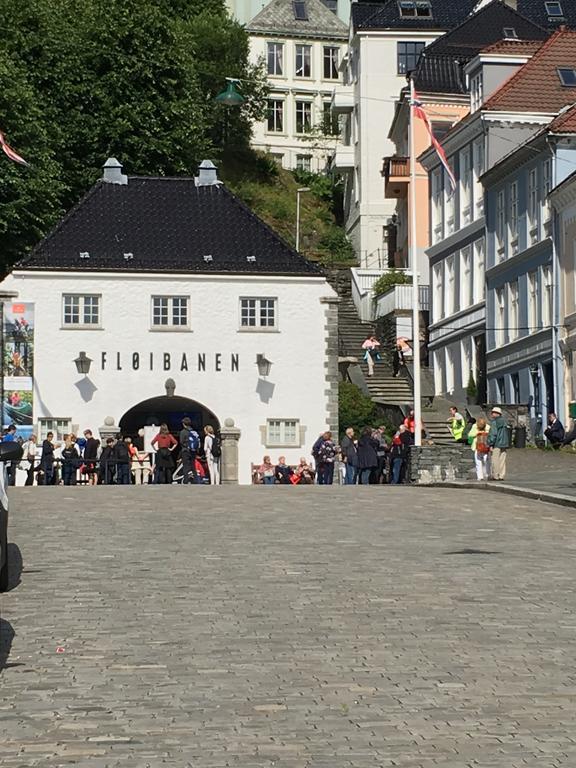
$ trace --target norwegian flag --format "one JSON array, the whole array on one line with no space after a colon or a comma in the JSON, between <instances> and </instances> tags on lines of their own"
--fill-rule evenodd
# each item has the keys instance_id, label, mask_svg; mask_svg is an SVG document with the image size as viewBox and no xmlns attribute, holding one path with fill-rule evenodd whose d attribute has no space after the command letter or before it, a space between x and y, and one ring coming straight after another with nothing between
<instances>
[{"instance_id":1,"label":"norwegian flag","mask_svg":"<svg viewBox=\"0 0 576 768\"><path fill-rule=\"evenodd\" d=\"M24 159L9 146L5 139L4 134L0 131L0 144L1 148L8 158L17 163L27 166L29 164Z\"/></svg>"},{"instance_id":2,"label":"norwegian flag","mask_svg":"<svg viewBox=\"0 0 576 768\"><path fill-rule=\"evenodd\" d=\"M451 192L454 193L456 186L456 180L453 172L449 165L445 152L441 144L434 136L429 118L424 109L422 103L414 91L411 103L414 115L423 121L430 138L432 144L449 178L451 186Z\"/></svg>"}]
</instances>

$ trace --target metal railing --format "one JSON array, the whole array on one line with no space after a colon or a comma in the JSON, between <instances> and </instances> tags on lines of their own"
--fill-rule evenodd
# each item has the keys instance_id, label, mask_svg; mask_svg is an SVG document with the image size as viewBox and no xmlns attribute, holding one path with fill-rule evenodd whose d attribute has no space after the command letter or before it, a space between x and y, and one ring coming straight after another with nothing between
<instances>
[{"instance_id":1,"label":"metal railing","mask_svg":"<svg viewBox=\"0 0 576 768\"><path fill-rule=\"evenodd\" d=\"M413 292L412 285L396 285L384 294L378 297L376 302L375 317L380 318L398 311L411 311L413 307ZM425 285L418 285L418 298L420 311L429 311L429 286Z\"/></svg>"}]
</instances>

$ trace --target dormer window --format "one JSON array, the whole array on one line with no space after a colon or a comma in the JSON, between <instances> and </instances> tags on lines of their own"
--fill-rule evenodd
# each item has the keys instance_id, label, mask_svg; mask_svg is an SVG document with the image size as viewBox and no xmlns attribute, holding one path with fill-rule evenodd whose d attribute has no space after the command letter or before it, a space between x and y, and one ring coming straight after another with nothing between
<instances>
[{"instance_id":1,"label":"dormer window","mask_svg":"<svg viewBox=\"0 0 576 768\"><path fill-rule=\"evenodd\" d=\"M293 0L293 4L294 18L297 20L308 20L308 15L305 0Z\"/></svg>"},{"instance_id":2,"label":"dormer window","mask_svg":"<svg viewBox=\"0 0 576 768\"><path fill-rule=\"evenodd\" d=\"M483 76L481 72L470 78L470 90L471 108L471 112L475 112L481 107L483 99Z\"/></svg>"},{"instance_id":3,"label":"dormer window","mask_svg":"<svg viewBox=\"0 0 576 768\"><path fill-rule=\"evenodd\" d=\"M562 85L566 87L576 87L576 70L573 68L558 68L558 74Z\"/></svg>"},{"instance_id":4,"label":"dormer window","mask_svg":"<svg viewBox=\"0 0 576 768\"><path fill-rule=\"evenodd\" d=\"M503 30L503 34L505 39L518 39L518 35L515 29L516 28L504 28Z\"/></svg>"},{"instance_id":5,"label":"dormer window","mask_svg":"<svg viewBox=\"0 0 576 768\"><path fill-rule=\"evenodd\" d=\"M545 2L545 8L549 18L551 19L562 18L564 15L561 2Z\"/></svg>"},{"instance_id":6,"label":"dormer window","mask_svg":"<svg viewBox=\"0 0 576 768\"><path fill-rule=\"evenodd\" d=\"M431 0L399 0L400 17L425 18L432 18L432 11Z\"/></svg>"}]
</instances>

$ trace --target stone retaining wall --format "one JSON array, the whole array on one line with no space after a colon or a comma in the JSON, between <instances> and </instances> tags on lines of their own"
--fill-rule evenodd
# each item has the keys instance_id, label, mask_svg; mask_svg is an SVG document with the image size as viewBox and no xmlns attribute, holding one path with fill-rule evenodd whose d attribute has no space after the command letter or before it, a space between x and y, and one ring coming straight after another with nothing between
<instances>
[{"instance_id":1,"label":"stone retaining wall","mask_svg":"<svg viewBox=\"0 0 576 768\"><path fill-rule=\"evenodd\" d=\"M468 445L435 445L411 448L407 472L407 477L410 483L423 485L474 479L475 472L472 452Z\"/></svg>"}]
</instances>

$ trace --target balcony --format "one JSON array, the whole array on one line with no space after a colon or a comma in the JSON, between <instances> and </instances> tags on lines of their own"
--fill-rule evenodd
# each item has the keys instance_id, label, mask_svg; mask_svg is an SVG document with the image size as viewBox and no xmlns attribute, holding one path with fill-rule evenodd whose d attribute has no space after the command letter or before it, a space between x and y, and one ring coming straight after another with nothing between
<instances>
[{"instance_id":1,"label":"balcony","mask_svg":"<svg viewBox=\"0 0 576 768\"><path fill-rule=\"evenodd\" d=\"M354 99L352 86L340 86L332 93L331 110L336 115L341 114L352 113L354 106Z\"/></svg>"},{"instance_id":2,"label":"balcony","mask_svg":"<svg viewBox=\"0 0 576 768\"><path fill-rule=\"evenodd\" d=\"M384 162L382 171L385 181L385 197L398 199L406 197L408 192L408 186L410 178L410 159L407 157L394 156L384 158Z\"/></svg>"},{"instance_id":3,"label":"balcony","mask_svg":"<svg viewBox=\"0 0 576 768\"><path fill-rule=\"evenodd\" d=\"M412 311L413 303L413 289L412 285L396 285L383 295L379 296L376 302L376 319L392 314L407 314ZM418 285L419 303L419 307L420 311L429 311L429 286L425 285Z\"/></svg>"},{"instance_id":4,"label":"balcony","mask_svg":"<svg viewBox=\"0 0 576 768\"><path fill-rule=\"evenodd\" d=\"M342 171L353 169L355 164L355 154L353 146L347 146L340 144L338 144L332 159L331 168Z\"/></svg>"}]
</instances>

